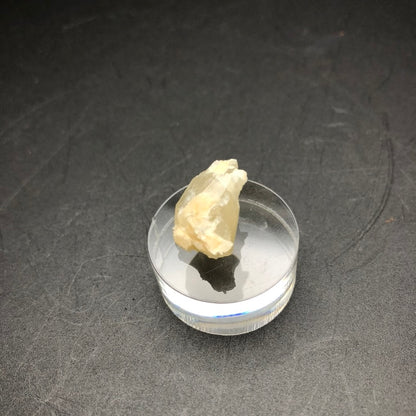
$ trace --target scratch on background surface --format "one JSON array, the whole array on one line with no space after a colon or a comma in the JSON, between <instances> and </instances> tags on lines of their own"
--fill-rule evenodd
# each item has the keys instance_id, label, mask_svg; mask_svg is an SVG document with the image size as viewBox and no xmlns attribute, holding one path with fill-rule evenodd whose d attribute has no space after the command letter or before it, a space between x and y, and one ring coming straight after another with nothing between
<instances>
[{"instance_id":1,"label":"scratch on background surface","mask_svg":"<svg viewBox=\"0 0 416 416\"><path fill-rule=\"evenodd\" d=\"M57 379L54 381L53 386L47 394L45 399L39 399L40 404L33 416L37 416L44 406L52 405L57 410L64 412L55 406L57 405L50 402L64 386L67 380L70 376L70 369L73 362L78 361L76 357L74 358L75 349L81 339L91 328L91 324L95 321L100 321L102 316L116 303L125 296L125 291L123 291L111 301L109 305L104 308L104 310L98 313L93 313L90 319L84 324L75 338L72 342L72 346L65 363L58 374ZM98 343L95 340L95 345L92 351L86 357L82 369L78 374L78 376L84 374L87 366L91 360L95 357ZM81 406L77 402L76 405ZM114 295L114 291L111 295Z\"/></svg>"},{"instance_id":2,"label":"scratch on background surface","mask_svg":"<svg viewBox=\"0 0 416 416\"><path fill-rule=\"evenodd\" d=\"M318 391L320 386L319 384L316 384L315 388L312 390L308 400L303 408L300 413L301 416L303 415L307 415L310 413L307 413L308 409L308 406L311 404L312 400Z\"/></svg>"},{"instance_id":3,"label":"scratch on background surface","mask_svg":"<svg viewBox=\"0 0 416 416\"><path fill-rule=\"evenodd\" d=\"M27 185L32 181L45 166L49 164L49 163L62 149L66 144L66 142L64 142L47 158L40 163L35 169L32 173L25 178L23 180L17 189L8 197L4 200L0 206L0 212L6 209L10 204Z\"/></svg>"},{"instance_id":4,"label":"scratch on background surface","mask_svg":"<svg viewBox=\"0 0 416 416\"><path fill-rule=\"evenodd\" d=\"M34 171L25 178L23 180L16 190L8 197L4 200L0 206L0 212L6 209L10 204L27 185L40 173L42 169L50 163L68 143L68 141L64 140L51 155L42 161L35 167ZM81 124L84 119L90 104L88 103L84 108L76 121L71 128L67 134L72 135L75 129Z\"/></svg>"},{"instance_id":5,"label":"scratch on background surface","mask_svg":"<svg viewBox=\"0 0 416 416\"><path fill-rule=\"evenodd\" d=\"M107 254L91 258L85 260L80 264L75 272L72 277L67 290L67 295L69 295L72 287L79 274L84 266L87 264L98 260L110 258L123 257L142 258L142 256L138 254L118 253L114 253L112 254Z\"/></svg>"},{"instance_id":6,"label":"scratch on background surface","mask_svg":"<svg viewBox=\"0 0 416 416\"><path fill-rule=\"evenodd\" d=\"M401 168L400 167L400 171L409 182L415 187L416 187L416 182Z\"/></svg>"},{"instance_id":7,"label":"scratch on background surface","mask_svg":"<svg viewBox=\"0 0 416 416\"><path fill-rule=\"evenodd\" d=\"M343 127L347 125L347 123L343 122L331 122L333 123L329 123L325 124L325 127L330 128L334 128Z\"/></svg>"},{"instance_id":8,"label":"scratch on background surface","mask_svg":"<svg viewBox=\"0 0 416 416\"><path fill-rule=\"evenodd\" d=\"M10 130L17 125L22 122L31 115L42 109L52 103L64 97L70 93L70 91L66 91L55 95L49 98L38 104L36 104L30 108L18 117L9 123L4 129L0 131L0 139ZM3 145L9 142L10 138L5 137L1 144Z\"/></svg>"},{"instance_id":9,"label":"scratch on background surface","mask_svg":"<svg viewBox=\"0 0 416 416\"><path fill-rule=\"evenodd\" d=\"M74 21L62 26L62 32L66 32L76 28L82 25L84 25L92 22L98 19L98 15L94 15L96 16L84 17L86 18L81 18L74 20Z\"/></svg>"},{"instance_id":10,"label":"scratch on background surface","mask_svg":"<svg viewBox=\"0 0 416 416\"><path fill-rule=\"evenodd\" d=\"M340 114L349 114L348 110L345 109L340 107L332 106L332 110L333 109L335 113Z\"/></svg>"},{"instance_id":11,"label":"scratch on background surface","mask_svg":"<svg viewBox=\"0 0 416 416\"><path fill-rule=\"evenodd\" d=\"M373 227L383 212L385 208L390 195L393 183L394 177L394 160L392 142L390 137L387 137L384 143L386 144L388 155L388 167L387 178L384 191L381 199L379 204L374 211L370 219L364 227L360 230L355 238L344 248L340 252L330 259L329 263L334 262L347 252L358 244Z\"/></svg>"},{"instance_id":12,"label":"scratch on background surface","mask_svg":"<svg viewBox=\"0 0 416 416\"><path fill-rule=\"evenodd\" d=\"M345 392L347 396L348 400L348 402L351 413L349 414L354 415L360 414L356 412L353 396L352 392L349 385L346 375L344 371L342 371L341 374L343 381L345 389Z\"/></svg>"},{"instance_id":13,"label":"scratch on background surface","mask_svg":"<svg viewBox=\"0 0 416 416\"><path fill-rule=\"evenodd\" d=\"M17 373L22 367L26 362L29 355L33 350L35 347L37 341L43 332L48 323L50 323L49 318L55 314L57 310L57 306L55 306L51 308L49 312L46 316L43 323L34 336L29 347L26 351L23 357L20 361L16 369L15 374L16 375Z\"/></svg>"}]
</instances>

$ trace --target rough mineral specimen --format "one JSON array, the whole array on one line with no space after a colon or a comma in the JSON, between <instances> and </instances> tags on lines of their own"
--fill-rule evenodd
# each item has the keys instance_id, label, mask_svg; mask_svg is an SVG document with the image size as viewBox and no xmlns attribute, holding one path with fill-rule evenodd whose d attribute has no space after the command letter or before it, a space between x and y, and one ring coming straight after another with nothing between
<instances>
[{"instance_id":1,"label":"rough mineral specimen","mask_svg":"<svg viewBox=\"0 0 416 416\"><path fill-rule=\"evenodd\" d=\"M239 215L239 195L243 186L247 181L247 173L243 170L238 169L237 159L219 160L212 163L209 168L193 178L175 207L175 223L173 231L175 243L186 250L196 250L214 259L232 254Z\"/></svg>"}]
</instances>

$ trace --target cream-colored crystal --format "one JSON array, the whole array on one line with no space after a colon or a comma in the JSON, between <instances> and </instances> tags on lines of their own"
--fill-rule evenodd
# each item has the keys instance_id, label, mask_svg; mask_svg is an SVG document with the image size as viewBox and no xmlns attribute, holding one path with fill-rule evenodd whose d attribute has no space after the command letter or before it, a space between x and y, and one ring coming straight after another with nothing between
<instances>
[{"instance_id":1,"label":"cream-colored crystal","mask_svg":"<svg viewBox=\"0 0 416 416\"><path fill-rule=\"evenodd\" d=\"M212 163L210 167L192 179L176 206L175 211L175 223L173 231L175 243L186 250L196 250L205 254L211 258L219 258L232 254L239 215L239 195L243 186L247 181L247 173L243 170L238 169L237 159L228 160L218 160Z\"/></svg>"}]
</instances>

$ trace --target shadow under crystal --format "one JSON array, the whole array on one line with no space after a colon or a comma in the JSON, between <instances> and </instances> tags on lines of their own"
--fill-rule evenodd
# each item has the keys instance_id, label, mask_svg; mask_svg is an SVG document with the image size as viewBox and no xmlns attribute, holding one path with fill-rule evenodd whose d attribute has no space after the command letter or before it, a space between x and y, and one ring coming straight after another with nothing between
<instances>
[{"instance_id":1,"label":"shadow under crystal","mask_svg":"<svg viewBox=\"0 0 416 416\"><path fill-rule=\"evenodd\" d=\"M201 253L197 253L190 263L190 265L198 271L202 279L208 282L214 290L225 293L235 288L236 284L235 285L234 271L240 261L234 254L229 256L217 259L212 259Z\"/></svg>"}]
</instances>

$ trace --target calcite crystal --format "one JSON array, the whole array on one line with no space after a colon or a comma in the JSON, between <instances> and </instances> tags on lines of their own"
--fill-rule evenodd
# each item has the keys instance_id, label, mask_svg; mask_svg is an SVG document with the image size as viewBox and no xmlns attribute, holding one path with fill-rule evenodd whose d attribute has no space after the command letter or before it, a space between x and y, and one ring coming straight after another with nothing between
<instances>
[{"instance_id":1,"label":"calcite crystal","mask_svg":"<svg viewBox=\"0 0 416 416\"><path fill-rule=\"evenodd\" d=\"M175 223L173 231L174 239L176 244L186 250L196 250L214 259L230 255L233 250L239 215L239 195L243 186L247 181L247 173L243 170L238 169L237 159L219 160L212 163L209 168L193 178L178 202L175 209Z\"/></svg>"}]
</instances>

